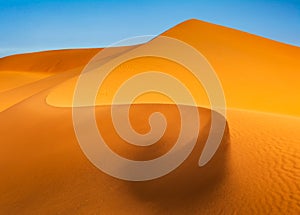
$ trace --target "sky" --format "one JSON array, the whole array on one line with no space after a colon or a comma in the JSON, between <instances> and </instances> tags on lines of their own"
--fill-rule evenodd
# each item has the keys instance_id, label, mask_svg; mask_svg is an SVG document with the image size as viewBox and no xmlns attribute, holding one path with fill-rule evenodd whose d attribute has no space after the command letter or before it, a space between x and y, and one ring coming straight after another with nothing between
<instances>
[{"instance_id":1,"label":"sky","mask_svg":"<svg viewBox=\"0 0 300 215\"><path fill-rule=\"evenodd\" d=\"M158 0L146 1L130 1L60 0L45 0L41 1L33 0L0 0L0 57L18 53L57 49L93 47L102 47L130 37L145 35L157 35L185 20L193 18L237 29L293 45L300 46L300 0L264 0L260 1L254 0L250 1L244 0L210 0L190 0L181 1L177 0L169 1Z\"/></svg>"}]
</instances>

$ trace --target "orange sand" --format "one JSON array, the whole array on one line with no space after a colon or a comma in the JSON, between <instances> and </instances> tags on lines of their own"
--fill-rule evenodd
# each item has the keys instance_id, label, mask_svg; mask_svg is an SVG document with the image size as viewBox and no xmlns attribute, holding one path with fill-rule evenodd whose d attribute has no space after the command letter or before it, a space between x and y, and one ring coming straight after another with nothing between
<instances>
[{"instance_id":1,"label":"orange sand","mask_svg":"<svg viewBox=\"0 0 300 215\"><path fill-rule=\"evenodd\" d=\"M20 54L7 57L1 58L0 63L0 70L18 71L41 72L60 72L84 66L95 54L102 49L79 49L77 50L67 50L49 51L41 52L26 54Z\"/></svg>"},{"instance_id":2,"label":"orange sand","mask_svg":"<svg viewBox=\"0 0 300 215\"><path fill-rule=\"evenodd\" d=\"M26 78L14 78L3 87L0 93L0 164L1 168L0 187L0 214L181 214L185 213L192 214L297 214L300 210L300 152L300 104L298 83L300 64L300 48L287 45L238 31L191 19L173 28L163 34L181 39L193 45L207 57L217 73L223 85L229 109L227 117L228 126L221 146L213 158L206 166L199 168L197 163L209 130L210 118L210 110L200 107L201 123L200 134L195 149L187 160L177 169L164 177L146 182L127 182L113 178L100 171L89 162L82 152L77 142L72 125L71 98L75 80L84 65L100 49L54 51L13 56L0 59L0 73L12 75L18 72L26 72ZM166 114L169 125L161 144L148 147L149 151L127 146L114 135L106 137L116 139L110 147L121 155L137 160L156 157L166 152L173 143L179 128L177 110L174 105L160 104L134 104L130 118L137 131L143 132L147 127L145 120L149 113L158 110ZM152 95L140 98L139 102L150 102L157 99L166 102L165 98ZM100 106L96 108L96 116L107 116L109 106ZM113 59L115 55L124 54L122 48L114 51L106 57ZM109 118L103 117L98 123L100 127L108 124ZM141 68L143 63L133 62L129 67ZM204 94L198 102L205 105ZM175 74L185 69L176 67ZM107 88L114 87L114 83L108 82ZM118 68L110 78L117 77ZM191 77L185 76L184 82L189 82ZM166 61L161 67L170 68ZM100 100L100 104L106 103Z\"/></svg>"},{"instance_id":3,"label":"orange sand","mask_svg":"<svg viewBox=\"0 0 300 215\"><path fill-rule=\"evenodd\" d=\"M47 77L52 74L47 73L37 72L27 72L21 71L23 72L7 71L1 71L0 76L0 93L14 88L34 82Z\"/></svg>"},{"instance_id":4,"label":"orange sand","mask_svg":"<svg viewBox=\"0 0 300 215\"><path fill-rule=\"evenodd\" d=\"M218 75L223 87L228 107L300 116L300 101L299 97L300 93L299 83L300 57L300 48L284 44L243 32L195 20L189 20L174 27L162 34L169 37L176 38L193 46L206 57ZM191 76L187 74L187 70L173 63L153 58L145 58L127 62L121 65L112 72L109 77L111 79L106 82L106 88L111 90L106 91L99 96L96 103L99 104L109 104L115 88L119 86L118 81L122 81L131 76L134 72L155 69L169 73L187 83L195 98L198 98L197 104L203 106L207 106L208 102L204 91L199 91L199 86ZM75 84L77 79L75 77L59 86L48 95L47 102L52 105L57 106L71 107L72 102L72 97ZM149 102L166 103L164 99L159 100L156 96L149 96L139 100L139 102ZM150 41L150 48L153 41Z\"/></svg>"}]
</instances>

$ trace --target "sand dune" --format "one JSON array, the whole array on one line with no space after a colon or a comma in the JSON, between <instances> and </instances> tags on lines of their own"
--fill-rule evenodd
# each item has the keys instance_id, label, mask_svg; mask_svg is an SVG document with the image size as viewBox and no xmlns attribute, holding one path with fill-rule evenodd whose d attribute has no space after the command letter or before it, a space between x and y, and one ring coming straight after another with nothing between
<instances>
[{"instance_id":1,"label":"sand dune","mask_svg":"<svg viewBox=\"0 0 300 215\"><path fill-rule=\"evenodd\" d=\"M0 212L4 214L170 214L298 214L300 210L300 165L300 105L298 85L300 64L300 48L273 41L235 30L195 20L189 20L167 31L162 34L179 39L192 45L205 55L215 69L222 83L229 108L227 114L227 127L220 147L211 161L200 169L197 163L207 137L211 120L210 110L205 108L207 100L205 93L196 91L197 84L184 68L166 61L149 58L129 62L115 69L104 86L107 93L98 95L97 104L108 104L114 91L120 82L137 71L154 69L154 65L177 77L187 84L195 83L190 89L198 99L201 123L200 132L195 149L185 162L177 169L164 177L149 181L139 182L129 182L114 178L100 171L88 161L81 150L75 135L72 122L72 97L75 84L82 67L101 49L69 50L44 52L11 56L0 59L0 164L2 173L0 179ZM110 147L120 155L136 160L145 160L157 157L167 152L174 143L180 124L176 107L171 104L148 104L152 103L171 103L164 97L151 94L138 98L137 103L149 103L133 105L130 116L133 127L142 134L150 128L146 121L150 113L158 110L165 114L169 125L163 137L158 143L143 149L125 143L113 131L109 115L110 106L97 106L95 110L99 129L104 129L107 138L113 140ZM137 47L121 47L112 49L100 60L109 61Z\"/></svg>"},{"instance_id":2,"label":"sand dune","mask_svg":"<svg viewBox=\"0 0 300 215\"><path fill-rule=\"evenodd\" d=\"M0 112L43 90L47 89L54 86L59 85L63 82L78 76L83 68L85 63L95 55L95 50L101 50L99 49L83 51L85 50L77 50L73 53L71 50L63 51L58 51L58 54L54 51L30 54L18 55L0 59L0 82L1 86L0 91ZM109 58L120 54L128 49L134 48L135 46L130 47L120 47L112 48L102 57ZM60 94L65 98L73 98L72 97L72 93L68 95L69 89ZM7 68L14 69L16 71L1 71L1 65L7 65ZM13 63L16 57L20 58L20 61L16 61L19 63ZM31 73L26 71L32 68ZM75 64L71 64L74 60ZM40 63L36 63L37 60ZM23 75L17 75L21 73ZM33 55L32 58L29 56ZM50 58L49 61L46 59Z\"/></svg>"},{"instance_id":3,"label":"sand dune","mask_svg":"<svg viewBox=\"0 0 300 215\"><path fill-rule=\"evenodd\" d=\"M292 115L300 115L299 108L300 104L299 93L300 89L298 86L300 62L300 48L284 44L232 29L195 20L189 20L165 32L162 35L178 39L193 46L198 50L206 57L213 67L218 75L223 87L228 107ZM106 89L110 89L103 93L97 99L97 104L109 104L114 91L119 85L118 80L123 80L132 75L136 72L157 69L157 64L161 70L187 82L194 97L198 98L197 105L208 106L208 101L204 91L199 91L200 86L195 81L185 68L179 66L173 63L159 59L149 57L128 62L118 67L110 74ZM49 104L56 106L62 106L66 107L72 105L72 97L77 78L74 77L51 92L47 100ZM152 102L163 103L168 102L163 98L159 99L156 94L139 100L139 102ZM144 49L150 48L154 41L150 41Z\"/></svg>"},{"instance_id":4,"label":"sand dune","mask_svg":"<svg viewBox=\"0 0 300 215\"><path fill-rule=\"evenodd\" d=\"M230 139L224 139L223 145L209 165L200 170L197 165L197 161L203 140L197 143L197 147L186 162L180 168L163 178L148 182L133 183L114 179L95 168L85 157L76 142L72 127L71 110L67 108L58 108L51 107L42 102L48 91L46 91L27 100L2 114L1 119L1 134L9 133L14 128L15 134L2 136L1 164L2 168L0 209L6 214L67 213L83 214L104 213L136 213L142 212L147 214L172 212L180 215L184 212L193 213L287 213L292 214L299 210L300 195L298 182L300 178L298 173L300 160L299 151L299 133L300 119L296 118L241 111L228 111L228 122L230 126ZM121 154L127 152L126 146L119 148L111 147ZM132 148L127 156L131 157L144 152L136 154ZM12 113L16 118L22 117L23 121L11 120ZM168 143L172 143L172 138L167 133ZM169 125L179 125L172 120ZM165 108L172 115L172 109ZM177 127L171 127L170 134ZM39 104L32 108L32 103ZM16 129L20 127L27 131ZM202 134L208 132L202 129Z\"/></svg>"},{"instance_id":5,"label":"sand dune","mask_svg":"<svg viewBox=\"0 0 300 215\"><path fill-rule=\"evenodd\" d=\"M228 106L238 108L286 114L295 115L299 116L300 112L299 88L298 86L300 63L300 48L294 46L288 45L236 30L195 20L189 20L171 29L163 34L164 35L179 39L188 43L203 53L215 69L222 83L227 101Z\"/></svg>"}]
</instances>

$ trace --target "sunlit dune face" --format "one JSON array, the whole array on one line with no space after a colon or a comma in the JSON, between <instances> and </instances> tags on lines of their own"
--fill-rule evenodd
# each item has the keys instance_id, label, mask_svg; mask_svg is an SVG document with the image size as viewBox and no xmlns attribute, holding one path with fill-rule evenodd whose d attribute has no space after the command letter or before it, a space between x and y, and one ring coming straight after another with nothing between
<instances>
[{"instance_id":1,"label":"sunlit dune face","mask_svg":"<svg viewBox=\"0 0 300 215\"><path fill-rule=\"evenodd\" d=\"M188 69L177 63L173 61L166 59L155 57L143 57L139 58L133 59L122 64L117 67L108 75L99 89L99 93L96 99L98 101L101 103L113 103L113 97L122 84L134 76L142 73L153 72L160 72L164 74L170 75L178 80L188 89L192 96L195 100L195 104L205 106L209 106L209 102L204 89L200 82L193 75ZM148 103L166 103L170 104L174 103L170 99L165 96L157 96L157 92L148 92L147 95L141 96L137 99L133 102ZM144 82L151 82L155 85L159 85L161 83L156 83L151 79L145 79ZM179 89L174 93L177 93L179 97L183 97L182 93ZM172 89L170 85L165 87ZM140 84L143 84L142 80ZM165 83L166 85L169 83Z\"/></svg>"},{"instance_id":2,"label":"sunlit dune face","mask_svg":"<svg viewBox=\"0 0 300 215\"><path fill-rule=\"evenodd\" d=\"M144 57L138 58L126 62L119 65L111 71L102 84L95 99L95 105L108 105L113 102L114 96L124 82L129 79L138 74L150 72L161 72L177 79L187 88L195 100L196 105L209 107L210 105L206 92L200 82L192 74L188 69L170 60L156 57ZM65 82L53 89L47 98L47 103L54 106L61 107L72 107L74 92L78 79L79 78L74 78ZM172 104L173 102L167 97L159 95L155 92L149 92L144 96L135 95L139 97L132 102L136 103L163 103ZM181 91L179 90L174 93L180 96ZM146 79L143 81L151 82L151 79ZM90 74L82 74L82 76L88 75ZM166 86L166 88L171 88L171 86ZM154 85L157 84L153 82Z\"/></svg>"},{"instance_id":3,"label":"sunlit dune face","mask_svg":"<svg viewBox=\"0 0 300 215\"><path fill-rule=\"evenodd\" d=\"M300 116L300 88L298 87L300 66L300 51L299 47L291 46L243 32L238 32L233 29L202 22L195 20L191 20L177 27L166 31L163 35L179 39L191 45L201 52L209 61L217 73L222 84L226 98L227 104L230 107L293 115Z\"/></svg>"},{"instance_id":4,"label":"sunlit dune face","mask_svg":"<svg viewBox=\"0 0 300 215\"><path fill-rule=\"evenodd\" d=\"M245 33L208 24L195 21L191 21L182 26L167 31L163 35L179 39L191 45L201 52L209 61L218 75L223 87L226 98L227 104L230 107L261 111L294 115L299 115L299 88L298 86L300 62L296 59L300 58L300 53L299 48L283 44ZM174 62L163 62L163 59L146 58L134 60L116 68L117 72L109 77L106 86L98 96L97 101L100 105L102 103L109 104L108 98L112 96L111 89L117 88L117 83L122 80L121 76L125 76L130 74L130 68L135 68L135 72L148 69L162 69L178 76L185 76L179 80L185 80L190 83L188 86L193 88L192 93L198 93L196 98L200 98L198 104L206 106L208 105L207 99L204 91L194 91L200 88L193 83L193 79L189 76L185 75L184 69L174 65ZM48 103L55 106L70 106L77 79L73 79L68 82L64 83L51 93L47 99ZM154 101L161 102L153 98L149 100ZM183 35L182 31L191 33L184 34ZM145 98L144 102L150 101Z\"/></svg>"}]
</instances>

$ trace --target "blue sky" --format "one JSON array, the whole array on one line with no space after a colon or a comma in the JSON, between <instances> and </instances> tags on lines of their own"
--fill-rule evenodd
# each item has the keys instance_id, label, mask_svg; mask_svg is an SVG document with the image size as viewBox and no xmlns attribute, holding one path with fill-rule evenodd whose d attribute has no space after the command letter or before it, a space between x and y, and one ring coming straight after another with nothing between
<instances>
[{"instance_id":1,"label":"blue sky","mask_svg":"<svg viewBox=\"0 0 300 215\"><path fill-rule=\"evenodd\" d=\"M224 1L211 1L207 0L189 1L180 1L176 0L170 1L112 1L78 0L56 0L52 1L46 0L42 1L32 0L0 0L0 57L16 53L55 49L87 47L102 47L126 38L141 35L156 35L187 19L194 18L234 28L290 44L300 46L300 0L291 0L239 1L234 0Z\"/></svg>"}]
</instances>

